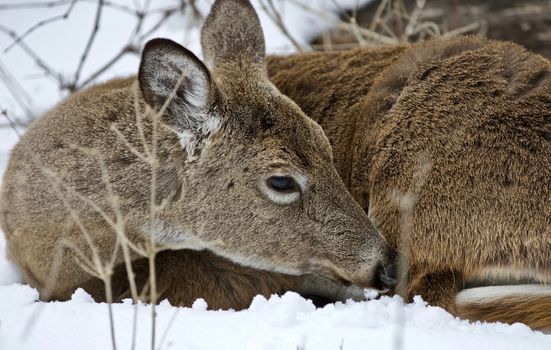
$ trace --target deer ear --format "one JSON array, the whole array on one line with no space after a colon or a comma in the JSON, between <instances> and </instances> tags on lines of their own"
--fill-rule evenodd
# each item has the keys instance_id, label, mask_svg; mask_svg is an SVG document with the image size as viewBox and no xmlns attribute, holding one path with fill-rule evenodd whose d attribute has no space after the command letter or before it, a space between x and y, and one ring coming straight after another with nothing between
<instances>
[{"instance_id":1,"label":"deer ear","mask_svg":"<svg viewBox=\"0 0 551 350\"><path fill-rule=\"evenodd\" d=\"M180 136L181 143L189 153L193 154L201 138L207 136L219 126L219 118L211 112L214 103L216 88L210 77L209 71L201 61L191 52L180 45L168 39L153 39L146 44L143 51L138 76L140 89L145 102L156 111L162 113L162 120Z\"/></svg>"},{"instance_id":2,"label":"deer ear","mask_svg":"<svg viewBox=\"0 0 551 350\"><path fill-rule=\"evenodd\" d=\"M212 7L210 12L203 26L201 36L201 40L204 57L207 64L211 68L223 63L239 61L250 64L264 65L265 53L265 44L264 37L260 22L255 10L248 0L217 0Z\"/></svg>"},{"instance_id":3,"label":"deer ear","mask_svg":"<svg viewBox=\"0 0 551 350\"><path fill-rule=\"evenodd\" d=\"M200 129L214 100L214 88L208 70L200 60L190 51L178 44L168 39L153 39L146 44L143 51L138 75L140 90L145 101L155 110L163 113L163 121L178 132L191 132Z\"/></svg>"}]
</instances>

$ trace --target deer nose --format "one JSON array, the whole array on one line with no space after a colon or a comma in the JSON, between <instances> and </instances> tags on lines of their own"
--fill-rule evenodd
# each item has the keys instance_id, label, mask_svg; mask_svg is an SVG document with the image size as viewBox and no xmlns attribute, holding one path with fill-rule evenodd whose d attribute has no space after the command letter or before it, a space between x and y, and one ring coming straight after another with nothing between
<instances>
[{"instance_id":1,"label":"deer nose","mask_svg":"<svg viewBox=\"0 0 551 350\"><path fill-rule=\"evenodd\" d=\"M397 281L397 271L396 264L392 263L385 266L380 265L378 269L378 277L380 286L384 289L392 289L396 285Z\"/></svg>"}]
</instances>

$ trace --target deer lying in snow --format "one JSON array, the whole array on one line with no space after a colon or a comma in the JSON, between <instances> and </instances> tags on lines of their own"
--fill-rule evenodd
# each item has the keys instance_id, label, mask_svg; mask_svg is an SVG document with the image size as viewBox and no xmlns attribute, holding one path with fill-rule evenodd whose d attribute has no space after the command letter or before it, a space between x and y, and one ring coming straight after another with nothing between
<instances>
[{"instance_id":1,"label":"deer lying in snow","mask_svg":"<svg viewBox=\"0 0 551 350\"><path fill-rule=\"evenodd\" d=\"M192 249L208 248L217 254L184 250L159 253L157 270L160 293L179 304L189 304L193 297L207 295L207 301L223 300L217 306L243 306L255 292L291 290L320 295L345 295L350 282L362 287L390 287L393 283L388 251L377 230L408 259L409 270L398 286L409 298L419 293L425 300L466 318L526 323L534 328L551 329L551 274L551 91L549 62L513 44L466 37L415 44L331 53L312 53L267 59L267 72L275 85L321 125L330 142L336 170L360 206L369 214L369 221L358 213L330 165L331 153L315 126L265 80L263 35L254 10L246 1L218 0L206 22L201 40L210 72L181 47L159 40L145 47L139 76L144 99L152 108L164 110L164 120L179 136L161 129L158 199L172 198L166 210L174 210L160 222L142 222L145 211L136 207L147 201L149 172L107 126L124 121L126 134L139 147L131 100L133 79L116 81L81 92L36 123L16 149L5 180L3 195L3 227L7 234L9 255L25 269L28 279L41 286L35 271L44 279L48 273L43 245L70 236L83 240L62 205L31 161L31 149L46 166L72 170L63 179L100 202L105 193L96 164L65 145L74 144L103 148L112 181L121 180L115 192L130 199L124 212L139 223L136 236L155 232L160 243L178 243ZM59 282L62 297L84 282L84 275L68 256L65 268L72 274ZM249 165L264 153L280 157L290 166L263 176L262 167ZM98 231L107 252L114 242L112 231L105 225ZM172 86L176 86L182 70L181 87L166 108L162 106ZM74 200L74 206L99 222L92 210ZM149 269L136 259L139 280ZM126 279L116 274L115 285ZM313 218L303 227L302 217ZM36 174L30 184L26 174ZM253 267L277 272L255 271Z\"/></svg>"},{"instance_id":2,"label":"deer lying in snow","mask_svg":"<svg viewBox=\"0 0 551 350\"><path fill-rule=\"evenodd\" d=\"M307 117L294 102L279 92L267 78L264 43L260 25L252 7L245 1L219 1L203 27L202 43L208 68L192 53L174 42L163 39L152 40L145 47L137 78L117 80L76 93L34 123L15 147L3 182L1 205L2 228L7 236L7 255L21 267L25 281L38 288L43 298L67 299L77 287L86 285L92 276L88 272L100 275L107 262L119 263L140 258L136 251L149 251L146 244L151 241L162 248L207 249L240 265L295 275L324 276L318 283L315 277L285 278L285 288L307 293L327 289L330 297L337 294L342 283L388 290L396 281L393 274L394 253L346 189L332 162L332 149L320 126Z\"/></svg>"}]
</instances>

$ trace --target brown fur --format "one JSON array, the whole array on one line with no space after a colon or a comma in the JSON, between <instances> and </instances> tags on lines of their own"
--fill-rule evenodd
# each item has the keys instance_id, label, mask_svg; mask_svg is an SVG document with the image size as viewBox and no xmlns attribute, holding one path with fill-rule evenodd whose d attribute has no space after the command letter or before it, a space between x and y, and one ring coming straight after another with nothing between
<instances>
[{"instance_id":1,"label":"brown fur","mask_svg":"<svg viewBox=\"0 0 551 350\"><path fill-rule=\"evenodd\" d=\"M477 321L513 323L517 322L521 322L532 328L551 333L551 296L534 296L530 297L522 296L514 296L514 297L498 299L492 302L484 303L483 302L463 305L459 304L457 308L457 314L462 318Z\"/></svg>"},{"instance_id":2,"label":"brown fur","mask_svg":"<svg viewBox=\"0 0 551 350\"><path fill-rule=\"evenodd\" d=\"M297 289L299 278L240 266L207 251L201 252L186 250L184 254L180 251L166 251L159 254L156 259L156 274L159 285L158 291L160 300L167 299L173 305L190 306L198 297L206 300L210 309L243 309L248 307L253 297L259 294L267 298L273 294ZM116 302L126 298L131 298L125 269L122 264L116 270L113 276L113 293ZM148 294L149 270L147 257L135 261L133 265L138 288L147 299ZM103 282L94 278L81 285L96 301L105 301L105 294Z\"/></svg>"},{"instance_id":3,"label":"brown fur","mask_svg":"<svg viewBox=\"0 0 551 350\"><path fill-rule=\"evenodd\" d=\"M511 43L493 42L472 36L411 45L328 53L314 53L268 58L268 73L279 89L291 97L323 127L332 145L337 170L358 201L378 225L389 241L399 248L404 210L394 202L395 189L417 196L417 204L413 207L409 259L411 266L407 295L420 294L427 301L469 319L527 323L534 328L549 329L549 307L544 298L526 299L522 295L514 299L518 303L506 313L500 308L511 301L461 305L457 310L454 300L458 291L471 281L489 285L497 279L504 283L523 283L528 275L531 282L549 282L550 233L550 172L551 136L549 62Z\"/></svg>"}]
</instances>

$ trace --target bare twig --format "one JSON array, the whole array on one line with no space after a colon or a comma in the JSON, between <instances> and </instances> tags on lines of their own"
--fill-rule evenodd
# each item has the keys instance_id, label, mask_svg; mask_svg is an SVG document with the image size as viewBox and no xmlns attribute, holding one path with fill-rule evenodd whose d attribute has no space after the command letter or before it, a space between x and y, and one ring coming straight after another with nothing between
<instances>
[{"instance_id":1,"label":"bare twig","mask_svg":"<svg viewBox=\"0 0 551 350\"><path fill-rule=\"evenodd\" d=\"M403 253L399 257L397 266L398 270L398 282L396 287L396 291L406 302L408 295L409 256L411 247L411 238L413 231L413 216L415 207L419 199L419 195L425 183L431 168L431 163L428 156L422 156L419 160L408 189L405 193L395 190L392 196L393 201L397 203L402 214L401 227L401 232L399 242L399 251ZM403 325L404 321L403 308L398 308L398 327L393 340L394 344L393 349L398 350L403 348L403 336L404 329Z\"/></svg>"},{"instance_id":2,"label":"bare twig","mask_svg":"<svg viewBox=\"0 0 551 350\"><path fill-rule=\"evenodd\" d=\"M33 60L34 60L35 64L39 67L45 72L47 76L51 77L57 81L60 85L64 85L63 81L64 81L63 77L44 61L23 41L25 40L21 40L17 43L23 51ZM14 31L0 24L0 32L4 33L14 39L15 39L19 36Z\"/></svg>"},{"instance_id":3,"label":"bare twig","mask_svg":"<svg viewBox=\"0 0 551 350\"><path fill-rule=\"evenodd\" d=\"M99 24L101 19L102 9L103 11L104 0L98 0L98 5L95 17L94 24L93 28L88 40L84 51L81 57L76 71L74 75L73 83L68 87L70 91L74 91L73 89L77 86L83 66L87 57L90 51L99 29Z\"/></svg>"},{"instance_id":4,"label":"bare twig","mask_svg":"<svg viewBox=\"0 0 551 350\"><path fill-rule=\"evenodd\" d=\"M17 127L17 124L15 120L11 117L6 109L2 109L0 112L1 115L5 117L9 124L8 124L13 130L16 133L19 138L21 138L21 134Z\"/></svg>"},{"instance_id":5,"label":"bare twig","mask_svg":"<svg viewBox=\"0 0 551 350\"><path fill-rule=\"evenodd\" d=\"M59 1L43 2L24 2L5 4L0 4L0 10L8 10L27 9L46 8L50 8L65 5L72 2L74 0L57 0Z\"/></svg>"},{"instance_id":6,"label":"bare twig","mask_svg":"<svg viewBox=\"0 0 551 350\"><path fill-rule=\"evenodd\" d=\"M14 47L19 44L19 42L29 35L37 29L48 24L61 20L66 20L69 16L78 0L71 0L67 9L63 14L51 17L40 21L28 29L22 34L14 39L12 43L5 48L3 52L6 53Z\"/></svg>"},{"instance_id":7,"label":"bare twig","mask_svg":"<svg viewBox=\"0 0 551 350\"><path fill-rule=\"evenodd\" d=\"M332 2L336 7L339 12L344 14L351 26L351 31L353 34L356 40L359 44L361 46L365 46L366 42L359 29L360 27L357 21L357 3L354 9L354 14L350 15L344 10L337 0L331 0Z\"/></svg>"},{"instance_id":8,"label":"bare twig","mask_svg":"<svg viewBox=\"0 0 551 350\"><path fill-rule=\"evenodd\" d=\"M336 26L338 28L350 31L355 29L353 27L350 23L338 19L335 21L335 17L323 11L314 8L298 0L287 0L293 3L297 5L297 6L317 15L321 18L335 23ZM398 43L396 39L392 38L368 29L361 27L356 28L360 34L366 38L368 38L380 43L387 44L393 44Z\"/></svg>"},{"instance_id":9,"label":"bare twig","mask_svg":"<svg viewBox=\"0 0 551 350\"><path fill-rule=\"evenodd\" d=\"M142 33L142 29L145 17L144 14L139 15L133 32L126 45L123 46L120 51L94 72L76 87L77 90L82 88L88 85L94 81L127 54L131 53L138 54L140 45L145 39L159 28L171 16L181 9L180 7L176 8L172 8L163 10L163 14L159 20L146 32Z\"/></svg>"},{"instance_id":10,"label":"bare twig","mask_svg":"<svg viewBox=\"0 0 551 350\"><path fill-rule=\"evenodd\" d=\"M158 350L162 350L162 348L170 330L172 326L178 315L181 308L176 308L171 317L168 324L165 329L165 330L162 335L157 348Z\"/></svg>"},{"instance_id":11,"label":"bare twig","mask_svg":"<svg viewBox=\"0 0 551 350\"><path fill-rule=\"evenodd\" d=\"M4 83L8 90L19 105L27 115L27 118L30 118L32 120L34 115L31 109L32 99L26 91L12 75L0 60L0 80Z\"/></svg>"},{"instance_id":12,"label":"bare twig","mask_svg":"<svg viewBox=\"0 0 551 350\"><path fill-rule=\"evenodd\" d=\"M283 19L273 2L273 0L261 0L260 3L262 10L270 17L272 21L291 43L297 51L301 52L305 51L304 47L291 35L288 29L284 23Z\"/></svg>"}]
</instances>

